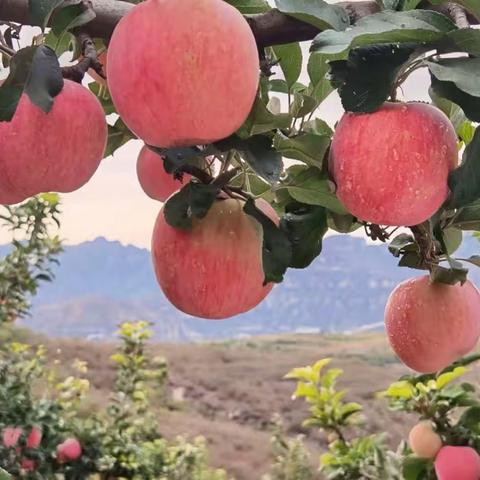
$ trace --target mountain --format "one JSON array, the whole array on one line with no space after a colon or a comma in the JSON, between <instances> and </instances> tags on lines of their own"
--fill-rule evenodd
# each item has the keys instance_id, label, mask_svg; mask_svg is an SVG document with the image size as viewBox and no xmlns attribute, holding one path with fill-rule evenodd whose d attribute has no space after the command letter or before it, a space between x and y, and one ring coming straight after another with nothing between
<instances>
[{"instance_id":1,"label":"mountain","mask_svg":"<svg viewBox=\"0 0 480 480\"><path fill-rule=\"evenodd\" d=\"M420 273L396 266L397 260L388 251L386 245L368 245L363 238L344 235L325 238L323 253L306 270L289 270L283 283L276 286L266 300L254 310L225 321L211 321L190 317L179 312L169 304L157 286L151 264L149 251L100 238L74 246L67 246L61 256L54 283L43 285L38 296L33 299L32 316L20 322L33 329L51 336L72 336L94 338L103 338L111 336L121 321L142 319L152 322L158 339L172 341L187 341L214 338L237 338L242 336L286 332L335 332L361 329L372 324L381 325L385 303L391 291L400 281ZM469 236L462 246L459 256L477 254L480 249L479 241ZM480 270L472 267L470 277L480 285Z\"/></svg>"}]
</instances>

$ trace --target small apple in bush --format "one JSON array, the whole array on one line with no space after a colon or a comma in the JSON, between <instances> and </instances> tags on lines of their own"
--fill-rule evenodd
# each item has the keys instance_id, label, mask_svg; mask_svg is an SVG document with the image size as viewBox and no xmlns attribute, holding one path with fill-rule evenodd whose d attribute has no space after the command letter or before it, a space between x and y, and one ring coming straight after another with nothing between
<instances>
[{"instance_id":1,"label":"small apple in bush","mask_svg":"<svg viewBox=\"0 0 480 480\"><path fill-rule=\"evenodd\" d=\"M34 426L31 430L27 438L26 444L27 448L31 448L33 449L38 448L41 442L42 438L42 433L40 429Z\"/></svg>"},{"instance_id":2,"label":"small apple in bush","mask_svg":"<svg viewBox=\"0 0 480 480\"><path fill-rule=\"evenodd\" d=\"M442 447L442 439L434 430L431 421L423 421L416 424L411 430L408 437L410 448L417 457L433 459Z\"/></svg>"},{"instance_id":3,"label":"small apple in bush","mask_svg":"<svg viewBox=\"0 0 480 480\"><path fill-rule=\"evenodd\" d=\"M158 282L170 302L183 312L199 317L211 319L224 319L247 311L258 305L272 289L272 284L263 285L264 277L262 258L263 231L259 223L243 211L244 202L234 199L216 200L203 220L193 219L193 227L189 231L176 229L167 224L162 209L156 221L152 241L152 250L153 262ZM274 221L278 224L279 219L272 207L262 199L255 204Z\"/></svg>"},{"instance_id":4,"label":"small apple in bush","mask_svg":"<svg viewBox=\"0 0 480 480\"><path fill-rule=\"evenodd\" d=\"M391 346L402 362L411 368L422 373L431 373L441 370L471 351L475 346L480 335L480 294L476 287L468 280L463 286L458 284L453 286L439 283L432 283L429 276L423 276L405 281L398 285L391 294L388 300L385 312L386 329Z\"/></svg>"},{"instance_id":5,"label":"small apple in bush","mask_svg":"<svg viewBox=\"0 0 480 480\"><path fill-rule=\"evenodd\" d=\"M137 163L137 175L141 186L145 193L153 199L163 202L171 195L182 187L182 185L190 180L191 176L183 173L182 180L175 179L173 175L166 172L163 164L163 160L161 156L154 152L145 145L139 155Z\"/></svg>"},{"instance_id":6,"label":"small apple in bush","mask_svg":"<svg viewBox=\"0 0 480 480\"><path fill-rule=\"evenodd\" d=\"M448 192L447 180L450 171L456 167L458 162L457 136L451 123L441 111L431 105L420 103L386 103L376 112L369 114L346 113L337 126L331 146L330 170L337 187L337 195L350 212L361 220L383 225L410 226L422 223L433 215L447 198Z\"/></svg>"},{"instance_id":7,"label":"small apple in bush","mask_svg":"<svg viewBox=\"0 0 480 480\"><path fill-rule=\"evenodd\" d=\"M36 465L34 460L26 458L23 458L21 461L21 469L27 472L36 470L35 469Z\"/></svg>"},{"instance_id":8,"label":"small apple in bush","mask_svg":"<svg viewBox=\"0 0 480 480\"><path fill-rule=\"evenodd\" d=\"M480 477L480 457L476 451L471 447L453 446L444 446L439 452L435 460L435 470L438 480L478 480Z\"/></svg>"},{"instance_id":9,"label":"small apple in bush","mask_svg":"<svg viewBox=\"0 0 480 480\"><path fill-rule=\"evenodd\" d=\"M60 463L64 463L76 460L81 457L82 453L82 449L80 444L78 440L74 438L68 438L62 443L57 446L57 458Z\"/></svg>"},{"instance_id":10,"label":"small apple in bush","mask_svg":"<svg viewBox=\"0 0 480 480\"><path fill-rule=\"evenodd\" d=\"M13 204L39 193L48 191L71 192L83 186L94 174L103 156L107 139L107 127L104 112L97 98L83 86L65 79L63 91L56 97L51 111L46 113L32 103L26 93L22 96L13 119L9 122L0 122L0 204Z\"/></svg>"},{"instance_id":11,"label":"small apple in bush","mask_svg":"<svg viewBox=\"0 0 480 480\"><path fill-rule=\"evenodd\" d=\"M148 144L160 147L174 147L205 144L227 137L233 133L243 124L253 105L259 82L259 56L254 36L247 22L237 9L222 0L148 0L135 6L117 25L108 47L107 76L109 89L116 109L129 128Z\"/></svg>"},{"instance_id":12,"label":"small apple in bush","mask_svg":"<svg viewBox=\"0 0 480 480\"><path fill-rule=\"evenodd\" d=\"M24 430L20 427L6 427L3 431L2 438L4 447L10 448L16 446Z\"/></svg>"}]
</instances>

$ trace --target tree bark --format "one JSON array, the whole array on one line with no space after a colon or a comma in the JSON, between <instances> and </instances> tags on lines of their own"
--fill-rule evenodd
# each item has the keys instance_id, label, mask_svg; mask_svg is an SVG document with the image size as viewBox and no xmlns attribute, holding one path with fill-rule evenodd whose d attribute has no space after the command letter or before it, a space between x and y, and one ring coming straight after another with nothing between
<instances>
[{"instance_id":1,"label":"tree bark","mask_svg":"<svg viewBox=\"0 0 480 480\"><path fill-rule=\"evenodd\" d=\"M245 16L254 34L260 48L276 45L309 40L313 39L321 30L309 24L302 22L275 9L262 14ZM121 0L89 0L97 16L93 21L81 28L91 36L106 39L110 38L116 25L135 5ZM0 20L9 21L31 26L28 8L28 0L0 0ZM343 7L349 15L352 24L364 17L379 11L378 3L371 0L352 2L341 2L337 4ZM452 17L451 6L432 7L425 4L425 8L437 10ZM453 21L462 22L461 27L466 26L465 17L458 13L457 7ZM477 24L480 22L472 15L466 12L466 18L470 24Z\"/></svg>"}]
</instances>

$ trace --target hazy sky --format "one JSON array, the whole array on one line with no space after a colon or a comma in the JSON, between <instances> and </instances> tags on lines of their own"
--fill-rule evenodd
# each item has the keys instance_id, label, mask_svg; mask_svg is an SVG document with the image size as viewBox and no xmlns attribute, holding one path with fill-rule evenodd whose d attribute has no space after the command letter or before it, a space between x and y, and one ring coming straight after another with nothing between
<instances>
[{"instance_id":1,"label":"hazy sky","mask_svg":"<svg viewBox=\"0 0 480 480\"><path fill-rule=\"evenodd\" d=\"M141 189L138 183L135 170L137 156L142 145L141 141L131 141L112 156L104 159L95 175L88 184L75 193L62 195L62 221L61 236L68 244L75 244L101 236L111 240L118 240L125 244L131 244L149 248L151 232L161 204L148 198ZM410 100L427 100L427 72L420 72L412 76L404 87L405 97ZM325 120L332 125L339 119L343 111L337 95L333 93L319 109L317 116ZM0 243L8 242L10 238L5 231L0 231Z\"/></svg>"}]
</instances>

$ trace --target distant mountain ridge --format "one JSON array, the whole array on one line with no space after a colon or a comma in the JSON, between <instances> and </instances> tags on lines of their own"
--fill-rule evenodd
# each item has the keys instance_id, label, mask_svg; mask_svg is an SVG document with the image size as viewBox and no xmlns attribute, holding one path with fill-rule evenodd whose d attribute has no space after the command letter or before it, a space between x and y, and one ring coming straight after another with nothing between
<instances>
[{"instance_id":1,"label":"distant mountain ridge","mask_svg":"<svg viewBox=\"0 0 480 480\"><path fill-rule=\"evenodd\" d=\"M422 273L396 266L397 260L388 251L385 245L370 245L362 238L344 235L325 238L323 253L306 270L289 270L283 283L275 287L271 294L255 310L226 321L210 321L193 318L178 312L165 298L156 283L148 250L100 238L74 246L67 246L61 256L54 283L43 285L35 300L31 317L21 323L50 336L73 336L93 338L111 337L120 321L140 319L151 321L158 339L169 341L187 341L214 338L228 338L269 333L313 331L324 332L349 331L382 321L384 306L390 292L400 281ZM458 255L471 255L480 253L480 243L472 237L467 237ZM480 286L480 269L471 267L471 278ZM5 252L5 247L0 247L0 254Z\"/></svg>"}]
</instances>

